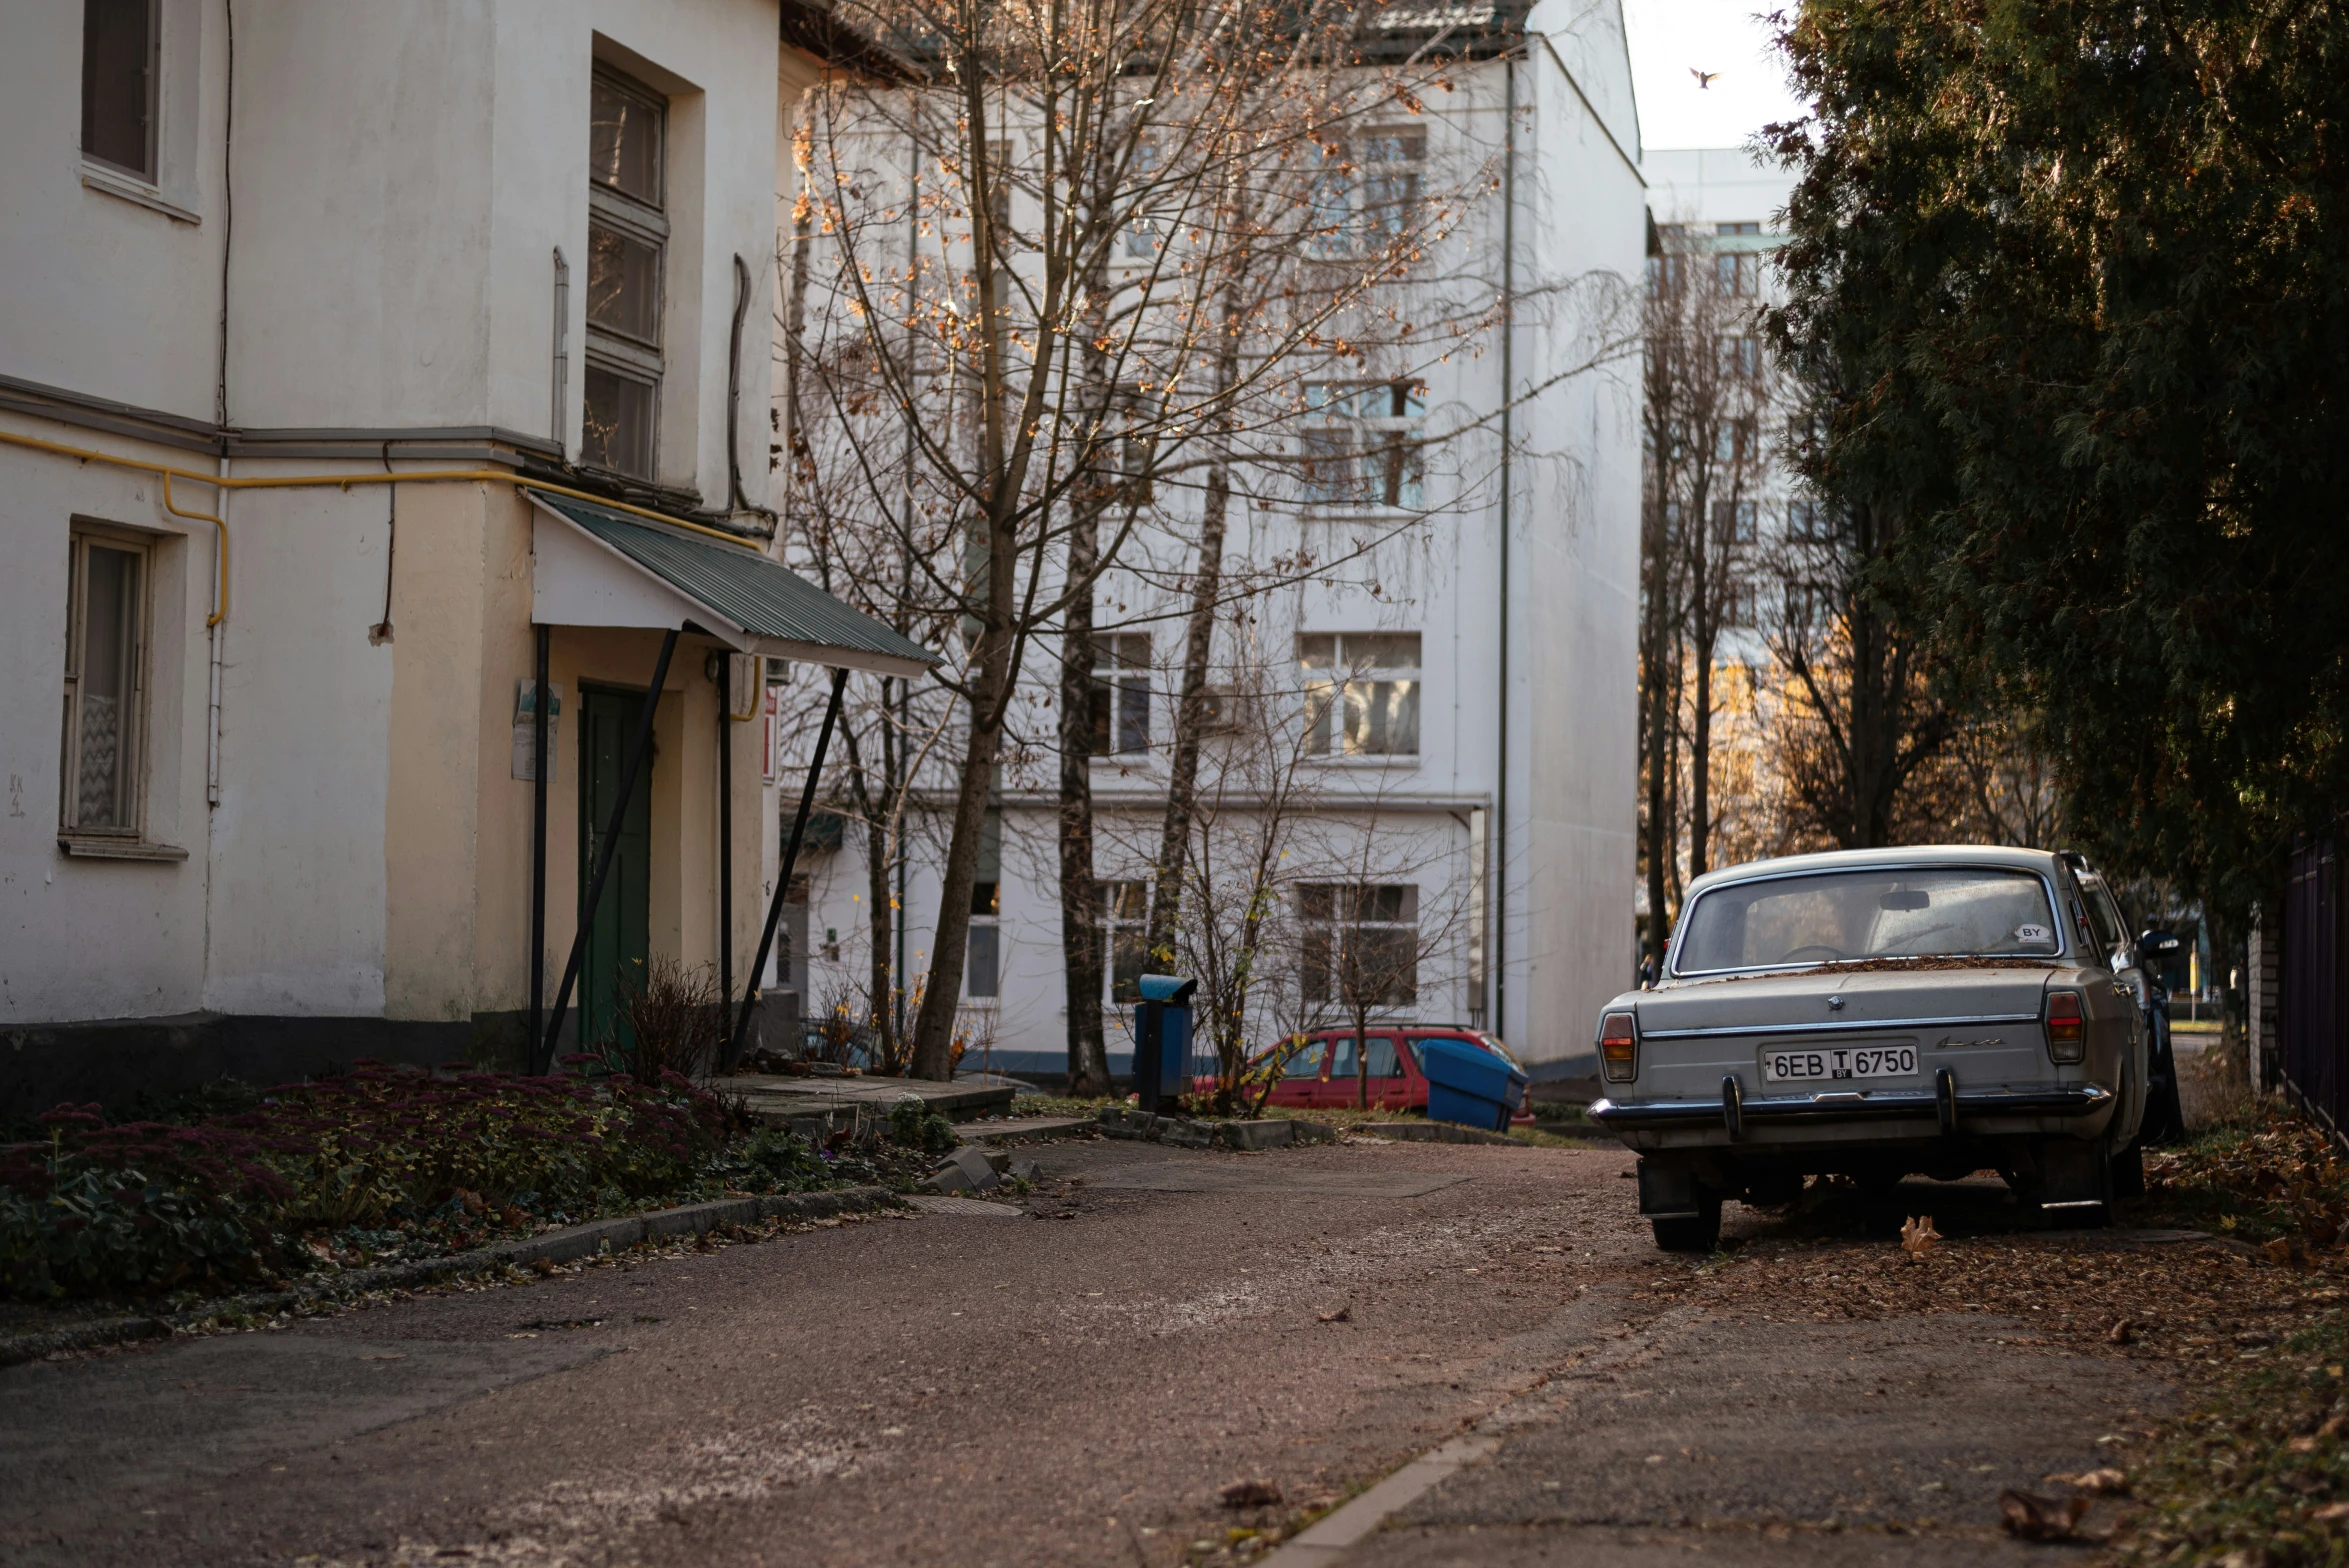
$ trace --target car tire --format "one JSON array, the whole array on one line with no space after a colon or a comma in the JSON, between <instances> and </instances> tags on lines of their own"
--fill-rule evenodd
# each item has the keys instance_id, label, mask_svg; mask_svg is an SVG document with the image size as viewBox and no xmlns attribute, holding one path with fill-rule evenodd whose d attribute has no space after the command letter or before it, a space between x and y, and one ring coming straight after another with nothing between
<instances>
[{"instance_id":1,"label":"car tire","mask_svg":"<svg viewBox=\"0 0 2349 1568\"><path fill-rule=\"evenodd\" d=\"M1698 1202L1698 1213L1691 1217L1655 1218L1650 1221L1655 1244L1659 1250L1677 1253L1711 1253L1718 1244L1722 1213L1722 1198L1716 1193L1701 1191Z\"/></svg>"},{"instance_id":2,"label":"car tire","mask_svg":"<svg viewBox=\"0 0 2349 1568\"><path fill-rule=\"evenodd\" d=\"M2113 1197L2124 1199L2143 1198L2146 1189L2143 1160L2143 1138L2111 1157L2110 1186Z\"/></svg>"}]
</instances>

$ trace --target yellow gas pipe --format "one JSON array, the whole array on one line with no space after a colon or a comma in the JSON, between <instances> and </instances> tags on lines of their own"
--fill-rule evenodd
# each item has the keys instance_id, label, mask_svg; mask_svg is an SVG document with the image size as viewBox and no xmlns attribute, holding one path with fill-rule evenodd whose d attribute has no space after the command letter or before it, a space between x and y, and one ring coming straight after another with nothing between
<instances>
[{"instance_id":1,"label":"yellow gas pipe","mask_svg":"<svg viewBox=\"0 0 2349 1568\"><path fill-rule=\"evenodd\" d=\"M215 605L205 624L215 628L228 617L228 531L224 520L215 514L182 509L172 500L171 481L177 479L228 490L338 487L419 482L495 482L562 495L710 537L757 554L754 544L727 532L504 469L379 471L318 475L229 477L76 447L0 430L0 443L162 476L164 509L178 517L211 524L218 531L219 547Z\"/></svg>"}]
</instances>

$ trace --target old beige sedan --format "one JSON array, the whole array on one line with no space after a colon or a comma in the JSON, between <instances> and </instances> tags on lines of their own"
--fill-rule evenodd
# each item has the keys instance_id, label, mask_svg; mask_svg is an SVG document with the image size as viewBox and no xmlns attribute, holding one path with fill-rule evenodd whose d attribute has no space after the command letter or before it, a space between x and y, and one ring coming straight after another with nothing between
<instances>
[{"instance_id":1,"label":"old beige sedan","mask_svg":"<svg viewBox=\"0 0 2349 1568\"><path fill-rule=\"evenodd\" d=\"M1993 1167L2033 1210L2101 1223L2115 1198L2142 1187L2136 1138L2146 1102L2147 1042L2129 951L2100 942L2087 899L2109 897L2077 855L1984 846L1833 852L1759 862L1710 873L1691 884L1657 984L1616 997L1601 1013L1598 1046L1605 1093L1590 1116L1639 1153L1639 1205L1665 1250L1709 1250L1717 1240L1724 1198L1765 1206L1791 1201L1809 1175L1836 1172L1882 1192L1912 1172L1948 1180Z\"/></svg>"}]
</instances>

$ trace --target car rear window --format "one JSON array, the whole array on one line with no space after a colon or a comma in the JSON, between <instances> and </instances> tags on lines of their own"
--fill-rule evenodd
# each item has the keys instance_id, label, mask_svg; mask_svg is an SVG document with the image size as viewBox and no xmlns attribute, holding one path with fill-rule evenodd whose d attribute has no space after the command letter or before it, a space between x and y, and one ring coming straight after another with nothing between
<instances>
[{"instance_id":1,"label":"car rear window","mask_svg":"<svg viewBox=\"0 0 2349 1568\"><path fill-rule=\"evenodd\" d=\"M1812 873L1734 883L1702 893L1690 907L1673 972L1684 975L1784 967L1860 959L1974 955L2055 956L2062 946L2044 882L2030 872L1984 867L1910 867Z\"/></svg>"}]
</instances>

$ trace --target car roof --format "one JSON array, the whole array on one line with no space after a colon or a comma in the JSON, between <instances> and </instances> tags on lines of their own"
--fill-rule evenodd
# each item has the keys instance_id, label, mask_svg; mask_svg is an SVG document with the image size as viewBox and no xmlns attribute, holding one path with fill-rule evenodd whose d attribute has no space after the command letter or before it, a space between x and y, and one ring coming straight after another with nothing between
<instances>
[{"instance_id":1,"label":"car roof","mask_svg":"<svg viewBox=\"0 0 2349 1568\"><path fill-rule=\"evenodd\" d=\"M1689 884L1688 899L1717 886L1765 877L1900 866L1987 866L2028 871L2052 878L2064 865L2056 851L1989 845L1923 845L1872 849L1823 852L1753 861L1709 872Z\"/></svg>"}]
</instances>

